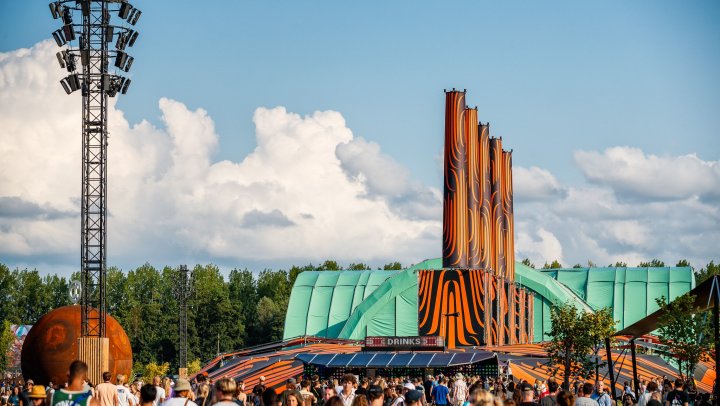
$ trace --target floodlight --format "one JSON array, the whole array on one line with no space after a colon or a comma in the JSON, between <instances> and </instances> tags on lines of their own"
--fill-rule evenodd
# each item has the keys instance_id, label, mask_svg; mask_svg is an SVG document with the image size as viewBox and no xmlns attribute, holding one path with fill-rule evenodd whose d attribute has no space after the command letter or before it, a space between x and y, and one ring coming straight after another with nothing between
<instances>
[{"instance_id":1,"label":"floodlight","mask_svg":"<svg viewBox=\"0 0 720 406\"><path fill-rule=\"evenodd\" d=\"M67 42L75 40L76 38L73 25L71 24L65 24L62 29L64 36Z\"/></svg>"},{"instance_id":2,"label":"floodlight","mask_svg":"<svg viewBox=\"0 0 720 406\"><path fill-rule=\"evenodd\" d=\"M59 18L59 14L57 8L57 4L55 3L49 3L49 6L53 19L55 19Z\"/></svg>"},{"instance_id":3,"label":"floodlight","mask_svg":"<svg viewBox=\"0 0 720 406\"><path fill-rule=\"evenodd\" d=\"M121 51L125 49L127 43L126 39L127 37L125 32L122 32L118 34L118 38L115 45L116 48Z\"/></svg>"},{"instance_id":4,"label":"floodlight","mask_svg":"<svg viewBox=\"0 0 720 406\"><path fill-rule=\"evenodd\" d=\"M69 94L79 89L80 87L80 82L77 74L73 74L63 78L60 82L67 94Z\"/></svg>"},{"instance_id":5,"label":"floodlight","mask_svg":"<svg viewBox=\"0 0 720 406\"><path fill-rule=\"evenodd\" d=\"M131 30L132 33L131 34L129 37L128 46L132 47L137 39L139 34L137 31L133 31Z\"/></svg>"},{"instance_id":6,"label":"floodlight","mask_svg":"<svg viewBox=\"0 0 720 406\"><path fill-rule=\"evenodd\" d=\"M72 72L76 70L76 68L75 55L71 53L66 52L64 56L65 56L65 60L67 67L68 72Z\"/></svg>"},{"instance_id":7,"label":"floodlight","mask_svg":"<svg viewBox=\"0 0 720 406\"><path fill-rule=\"evenodd\" d=\"M115 66L122 69L124 66L127 60L128 55L124 52L122 51L118 51L115 61Z\"/></svg>"},{"instance_id":8,"label":"floodlight","mask_svg":"<svg viewBox=\"0 0 720 406\"><path fill-rule=\"evenodd\" d=\"M52 35L56 42L58 46L62 46L67 42L62 32L62 29L58 29L52 33Z\"/></svg>"},{"instance_id":9,"label":"floodlight","mask_svg":"<svg viewBox=\"0 0 720 406\"><path fill-rule=\"evenodd\" d=\"M114 28L113 26L109 26L107 27L106 28L106 37L105 41L108 43L112 42L114 33Z\"/></svg>"},{"instance_id":10,"label":"floodlight","mask_svg":"<svg viewBox=\"0 0 720 406\"><path fill-rule=\"evenodd\" d=\"M130 79L126 79L123 84L121 91L122 94L126 94L127 91L131 81Z\"/></svg>"},{"instance_id":11,"label":"floodlight","mask_svg":"<svg viewBox=\"0 0 720 406\"><path fill-rule=\"evenodd\" d=\"M57 52L56 55L57 58L61 68L63 69L66 67L64 59L64 53L67 51L59 51L61 52Z\"/></svg>"},{"instance_id":12,"label":"floodlight","mask_svg":"<svg viewBox=\"0 0 720 406\"><path fill-rule=\"evenodd\" d=\"M133 63L134 59L134 57L130 56L131 57L127 58L127 62L123 69L125 72L129 72L130 69Z\"/></svg>"},{"instance_id":13,"label":"floodlight","mask_svg":"<svg viewBox=\"0 0 720 406\"><path fill-rule=\"evenodd\" d=\"M86 17L90 15L90 0L78 0L77 2L80 4L82 12L82 15Z\"/></svg>"},{"instance_id":14,"label":"floodlight","mask_svg":"<svg viewBox=\"0 0 720 406\"><path fill-rule=\"evenodd\" d=\"M62 19L63 19L63 23L67 25L70 24L72 24L72 16L71 12L69 8L65 7L63 10Z\"/></svg>"},{"instance_id":15,"label":"floodlight","mask_svg":"<svg viewBox=\"0 0 720 406\"><path fill-rule=\"evenodd\" d=\"M123 2L120 7L119 11L118 12L118 16L123 19L127 19L128 16L130 12L133 8L129 3L125 2Z\"/></svg>"},{"instance_id":16,"label":"floodlight","mask_svg":"<svg viewBox=\"0 0 720 406\"><path fill-rule=\"evenodd\" d=\"M142 12L140 10L136 9L133 9L134 12L131 19L129 16L128 21L131 25L135 25L137 22Z\"/></svg>"}]
</instances>

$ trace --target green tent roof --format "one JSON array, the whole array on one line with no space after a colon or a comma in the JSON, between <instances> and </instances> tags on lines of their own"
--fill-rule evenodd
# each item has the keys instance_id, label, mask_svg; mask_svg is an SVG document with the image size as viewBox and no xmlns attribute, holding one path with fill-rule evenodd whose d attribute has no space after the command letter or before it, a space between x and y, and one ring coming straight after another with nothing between
<instances>
[{"instance_id":1,"label":"green tent roof","mask_svg":"<svg viewBox=\"0 0 720 406\"><path fill-rule=\"evenodd\" d=\"M333 338L362 339L366 336L410 336L418 334L417 315L418 310L417 271L425 269L442 269L441 259L429 259L402 271L308 271L298 275L291 294L285 322L284 339L307 335ZM550 308L553 303L570 303L585 311L592 311L611 306L619 330L657 310L654 298L662 296L672 299L695 287L694 275L690 267L656 268L620 268L534 269L516 262L516 282L535 292L534 321L535 341L542 341L550 328Z\"/></svg>"}]
</instances>

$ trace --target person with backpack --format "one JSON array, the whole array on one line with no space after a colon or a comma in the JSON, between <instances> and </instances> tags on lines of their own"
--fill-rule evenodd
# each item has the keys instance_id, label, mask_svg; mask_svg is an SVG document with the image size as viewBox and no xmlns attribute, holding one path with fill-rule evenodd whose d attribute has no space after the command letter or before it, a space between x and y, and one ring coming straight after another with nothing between
<instances>
[{"instance_id":1,"label":"person with backpack","mask_svg":"<svg viewBox=\"0 0 720 406\"><path fill-rule=\"evenodd\" d=\"M666 402L666 406L688 406L689 401L687 392L685 392L683 388L684 384L681 379L677 379L674 385L674 389L667 394Z\"/></svg>"}]
</instances>

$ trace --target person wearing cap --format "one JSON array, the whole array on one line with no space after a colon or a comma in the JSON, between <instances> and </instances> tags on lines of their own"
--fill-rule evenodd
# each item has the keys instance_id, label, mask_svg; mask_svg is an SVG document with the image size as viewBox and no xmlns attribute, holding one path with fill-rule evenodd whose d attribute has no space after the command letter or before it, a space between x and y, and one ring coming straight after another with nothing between
<instances>
[{"instance_id":1,"label":"person wearing cap","mask_svg":"<svg viewBox=\"0 0 720 406\"><path fill-rule=\"evenodd\" d=\"M32 390L28 396L33 406L44 406L46 403L47 394L44 386L40 385L34 386Z\"/></svg>"},{"instance_id":2,"label":"person wearing cap","mask_svg":"<svg viewBox=\"0 0 720 406\"><path fill-rule=\"evenodd\" d=\"M178 378L173 389L174 397L168 399L161 404L164 406L197 406L197 404L190 399L190 394L192 389L190 384L188 380L182 378Z\"/></svg>"},{"instance_id":3,"label":"person wearing cap","mask_svg":"<svg viewBox=\"0 0 720 406\"><path fill-rule=\"evenodd\" d=\"M521 394L521 399L520 406L539 406L539 404L534 401L535 393L534 387L530 383L524 382L518 386Z\"/></svg>"},{"instance_id":4,"label":"person wearing cap","mask_svg":"<svg viewBox=\"0 0 720 406\"><path fill-rule=\"evenodd\" d=\"M26 388L20 393L19 398L19 402L20 406L32 406L32 402L29 396L32 391L34 387L34 382L31 378L26 381Z\"/></svg>"},{"instance_id":5,"label":"person wearing cap","mask_svg":"<svg viewBox=\"0 0 720 406\"><path fill-rule=\"evenodd\" d=\"M369 406L383 406L384 400L384 395L382 387L378 385L370 385L367 392L367 396L370 403Z\"/></svg>"},{"instance_id":6,"label":"person wearing cap","mask_svg":"<svg viewBox=\"0 0 720 406\"><path fill-rule=\"evenodd\" d=\"M291 393L295 395L300 403L302 399L302 396L297 388L297 382L295 378L291 378L286 381L286 388L281 395L279 399L283 406L288 406L288 397Z\"/></svg>"},{"instance_id":7,"label":"person wearing cap","mask_svg":"<svg viewBox=\"0 0 720 406\"><path fill-rule=\"evenodd\" d=\"M423 392L420 391L416 389L412 389L414 390L409 390L405 395L405 405L408 406L420 406L422 403L423 396Z\"/></svg>"}]
</instances>

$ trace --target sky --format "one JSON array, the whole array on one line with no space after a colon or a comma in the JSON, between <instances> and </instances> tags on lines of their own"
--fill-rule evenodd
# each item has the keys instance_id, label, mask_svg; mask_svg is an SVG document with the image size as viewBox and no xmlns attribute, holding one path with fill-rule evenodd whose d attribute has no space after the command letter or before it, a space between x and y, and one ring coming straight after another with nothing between
<instances>
[{"instance_id":1,"label":"sky","mask_svg":"<svg viewBox=\"0 0 720 406\"><path fill-rule=\"evenodd\" d=\"M213 262L223 268L275 269L332 258L343 264L362 261L375 267L397 259L405 265L440 256L444 88L467 89L467 102L513 152L517 259L528 257L538 265L557 259L564 265L625 262L631 265L657 257L672 265L683 257L698 267L720 258L720 133L720 5L713 1L495 2L208 2L134 1L141 10L129 93L113 99L110 107L108 263L128 270L148 262L156 266ZM38 268L41 272L67 274L79 268L80 95L65 95L58 82L65 75L54 58L57 47L49 38L60 22L52 19L46 1L0 2L0 261L10 266Z\"/></svg>"}]
</instances>

